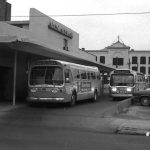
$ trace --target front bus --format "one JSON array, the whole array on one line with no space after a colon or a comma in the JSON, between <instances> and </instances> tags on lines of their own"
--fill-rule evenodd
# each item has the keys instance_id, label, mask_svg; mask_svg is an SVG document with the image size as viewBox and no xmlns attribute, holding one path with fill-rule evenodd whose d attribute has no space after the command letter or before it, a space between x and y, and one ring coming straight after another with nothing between
<instances>
[{"instance_id":1,"label":"front bus","mask_svg":"<svg viewBox=\"0 0 150 150\"><path fill-rule=\"evenodd\" d=\"M32 104L40 102L45 102L64 103L68 102L71 106L75 105L76 101L80 100L91 99L92 97L92 101L97 101L99 94L100 96L100 84L101 82L99 74L98 68L94 67L85 66L68 62L56 60L42 60L36 62L30 66L28 81L29 90L28 95L27 101Z\"/></svg>"},{"instance_id":2,"label":"front bus","mask_svg":"<svg viewBox=\"0 0 150 150\"><path fill-rule=\"evenodd\" d=\"M113 99L120 98L124 98L131 97L133 96L134 86L135 88L134 77L135 76L134 73L130 70L114 70L110 75L110 85L109 92L110 90L110 95Z\"/></svg>"},{"instance_id":3,"label":"front bus","mask_svg":"<svg viewBox=\"0 0 150 150\"><path fill-rule=\"evenodd\" d=\"M31 65L29 73L29 78L28 83L29 87L28 98L27 97L28 102L33 102L31 103L38 102L44 102L55 101L60 102L65 100L63 99L67 99L66 94L64 94L64 90L63 69L62 65L58 62L54 61L44 62L45 61L40 61L35 64Z\"/></svg>"}]
</instances>

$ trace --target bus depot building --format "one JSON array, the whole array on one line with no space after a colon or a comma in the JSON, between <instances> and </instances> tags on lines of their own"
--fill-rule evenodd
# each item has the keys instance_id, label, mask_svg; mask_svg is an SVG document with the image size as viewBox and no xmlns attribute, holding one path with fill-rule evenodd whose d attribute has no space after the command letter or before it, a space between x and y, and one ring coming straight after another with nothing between
<instances>
[{"instance_id":1,"label":"bus depot building","mask_svg":"<svg viewBox=\"0 0 150 150\"><path fill-rule=\"evenodd\" d=\"M0 22L0 101L7 102L11 102L14 106L16 102L20 102L25 101L27 96L28 90L28 70L31 63L37 60L42 59L57 59L85 65L95 65L103 69L103 70L110 71L111 69L106 66L96 62L96 56L79 49L79 34L74 31L51 18L47 16L32 7L30 10L29 21L16 21Z\"/></svg>"}]
</instances>

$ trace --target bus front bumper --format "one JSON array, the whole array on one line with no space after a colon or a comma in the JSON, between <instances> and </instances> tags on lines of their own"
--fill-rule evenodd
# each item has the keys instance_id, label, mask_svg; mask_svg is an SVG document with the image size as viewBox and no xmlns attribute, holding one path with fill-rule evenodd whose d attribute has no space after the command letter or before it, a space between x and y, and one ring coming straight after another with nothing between
<instances>
[{"instance_id":1,"label":"bus front bumper","mask_svg":"<svg viewBox=\"0 0 150 150\"><path fill-rule=\"evenodd\" d=\"M39 97L41 98L32 97L28 97L27 100L29 102L65 102L65 98L43 98Z\"/></svg>"},{"instance_id":2,"label":"bus front bumper","mask_svg":"<svg viewBox=\"0 0 150 150\"><path fill-rule=\"evenodd\" d=\"M132 97L134 95L132 94L110 94L111 97L119 97L117 98L122 97Z\"/></svg>"}]
</instances>

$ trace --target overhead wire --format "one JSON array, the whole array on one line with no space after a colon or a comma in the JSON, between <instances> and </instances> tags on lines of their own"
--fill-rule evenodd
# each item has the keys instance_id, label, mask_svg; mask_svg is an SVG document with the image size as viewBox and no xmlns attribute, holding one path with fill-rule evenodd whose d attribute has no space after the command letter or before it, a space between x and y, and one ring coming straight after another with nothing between
<instances>
[{"instance_id":1,"label":"overhead wire","mask_svg":"<svg viewBox=\"0 0 150 150\"><path fill-rule=\"evenodd\" d=\"M124 12L122 13L104 13L90 14L69 14L71 15L68 14L64 15L66 14L60 15L48 15L45 16L53 17L75 17L90 16L106 16L121 15L139 15L150 14L150 12ZM30 17L28 16L18 15L16 16L10 16L13 17ZM44 16L46 15L41 15L39 16L29 16L32 17L46 17Z\"/></svg>"}]
</instances>

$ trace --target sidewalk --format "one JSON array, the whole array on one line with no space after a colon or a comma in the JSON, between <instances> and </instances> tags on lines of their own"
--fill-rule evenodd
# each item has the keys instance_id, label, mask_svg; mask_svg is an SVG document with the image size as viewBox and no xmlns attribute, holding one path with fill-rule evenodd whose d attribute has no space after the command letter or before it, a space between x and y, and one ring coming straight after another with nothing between
<instances>
[{"instance_id":1,"label":"sidewalk","mask_svg":"<svg viewBox=\"0 0 150 150\"><path fill-rule=\"evenodd\" d=\"M150 107L135 106L131 106L128 110L128 111L119 115L118 114L111 123L112 127L115 128L116 128L116 133L120 134L124 134L139 135L150 136Z\"/></svg>"},{"instance_id":2,"label":"sidewalk","mask_svg":"<svg viewBox=\"0 0 150 150\"><path fill-rule=\"evenodd\" d=\"M0 105L0 112L4 112L9 111L13 109L19 108L20 107L24 107L25 104L23 103L18 103L15 105L11 104L13 103L7 102L1 102Z\"/></svg>"}]
</instances>

